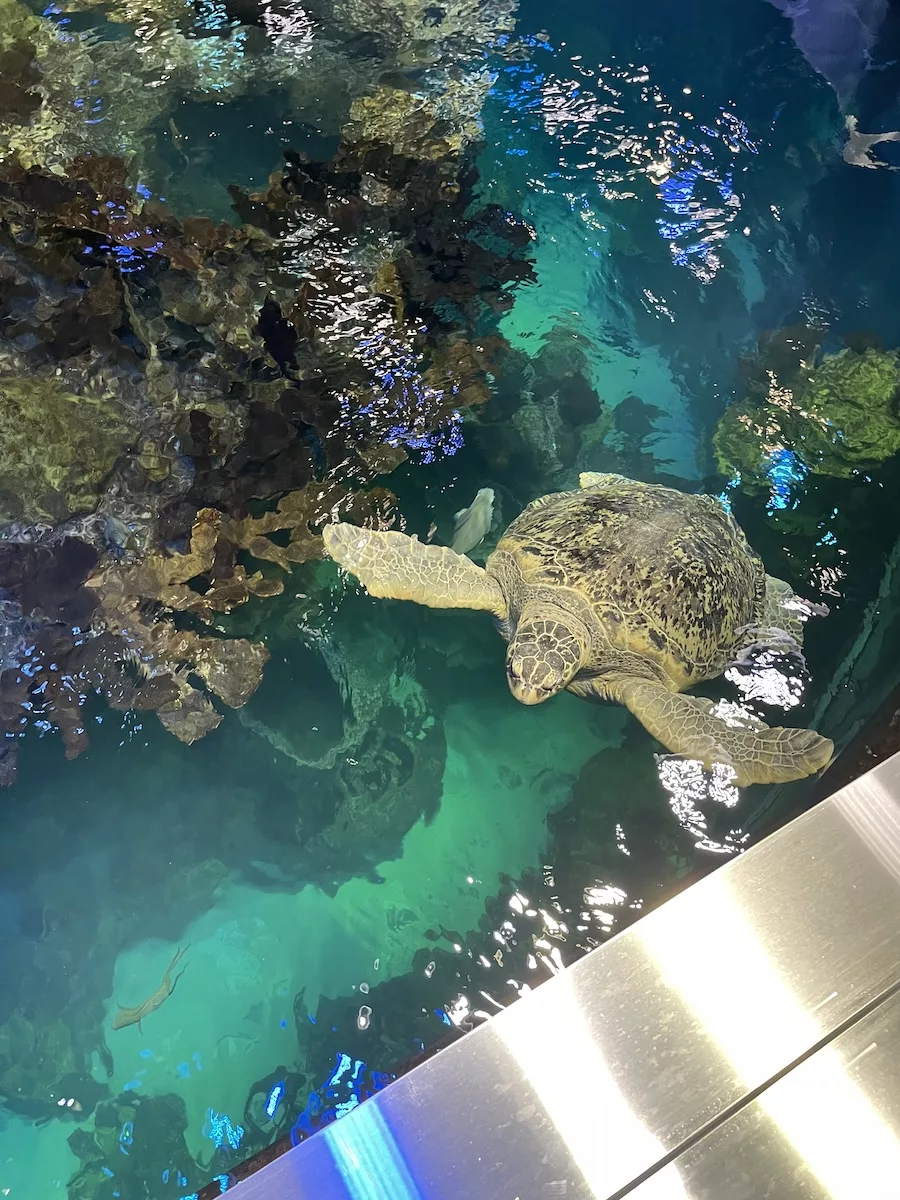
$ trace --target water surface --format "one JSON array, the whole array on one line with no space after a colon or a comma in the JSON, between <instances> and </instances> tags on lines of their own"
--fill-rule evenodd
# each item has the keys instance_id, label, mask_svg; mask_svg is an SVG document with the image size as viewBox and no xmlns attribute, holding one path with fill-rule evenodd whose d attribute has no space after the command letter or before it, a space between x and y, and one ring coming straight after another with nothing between
<instances>
[{"instance_id":1,"label":"water surface","mask_svg":"<svg viewBox=\"0 0 900 1200\"><path fill-rule=\"evenodd\" d=\"M888 70L867 74L851 45L821 74L800 50L805 38L771 3L561 5L217 4L151 0L32 8L5 0L0 101L0 497L3 503L4 825L0 922L5 968L0 986L0 1188L12 1198L64 1193L73 1198L187 1197L294 1126L302 1138L453 1029L477 1024L633 919L684 879L739 853L767 830L772 797L670 757L623 710L562 696L534 710L514 703L505 684L501 642L484 613L434 611L371 599L322 559L316 524L335 512L449 542L454 516L485 485L496 491L495 523L477 559L531 498L576 486L579 470L612 471L722 497L772 572L831 613L807 627L807 670L735 670L703 693L743 701L770 722L815 726L842 747L897 681L898 343L896 146L874 146L874 170L844 161L847 114L867 133L900 127ZM138 1025L118 1015L157 996ZM782 790L794 808L810 793L801 783ZM885 40L869 47L871 63L893 57ZM216 654L230 683L213 687Z\"/></svg>"}]
</instances>

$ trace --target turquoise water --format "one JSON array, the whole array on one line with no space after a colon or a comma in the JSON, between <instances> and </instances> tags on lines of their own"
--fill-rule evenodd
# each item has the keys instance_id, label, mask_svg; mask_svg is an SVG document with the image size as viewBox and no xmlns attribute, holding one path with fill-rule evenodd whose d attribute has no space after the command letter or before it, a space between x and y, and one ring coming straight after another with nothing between
<instances>
[{"instance_id":1,"label":"turquoise water","mask_svg":"<svg viewBox=\"0 0 900 1200\"><path fill-rule=\"evenodd\" d=\"M898 471L897 146L848 141L847 116L872 135L900 127L893 91L895 29L815 41L770 3L660 5L345 3L254 5L159 0L35 8L0 0L0 453L4 835L0 852L0 1190L12 1197L188 1197L299 1123L299 1137L454 1030L478 1024L691 878L740 852L813 794L809 782L744 789L665 752L624 710L562 695L535 709L515 703L504 680L503 646L486 614L377 601L323 558L317 527L334 513L450 542L454 515L487 486L495 492L494 522L473 558L480 562L530 499L576 486L580 470L612 471L722 498L771 572L831 613L808 624L805 660L737 664L702 694L742 701L769 722L815 727L842 748L898 680ZM148 1001L140 1025L122 1018Z\"/></svg>"}]
</instances>

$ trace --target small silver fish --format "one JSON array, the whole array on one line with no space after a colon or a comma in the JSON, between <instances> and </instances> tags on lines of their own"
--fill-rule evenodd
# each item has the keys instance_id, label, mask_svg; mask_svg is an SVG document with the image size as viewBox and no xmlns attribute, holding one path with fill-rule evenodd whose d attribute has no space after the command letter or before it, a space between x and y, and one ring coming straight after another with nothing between
<instances>
[{"instance_id":1,"label":"small silver fish","mask_svg":"<svg viewBox=\"0 0 900 1200\"><path fill-rule=\"evenodd\" d=\"M466 554L479 545L489 531L493 518L493 511L495 496L493 489L483 488L478 491L472 504L456 513L454 521L454 531L451 547L457 553Z\"/></svg>"}]
</instances>

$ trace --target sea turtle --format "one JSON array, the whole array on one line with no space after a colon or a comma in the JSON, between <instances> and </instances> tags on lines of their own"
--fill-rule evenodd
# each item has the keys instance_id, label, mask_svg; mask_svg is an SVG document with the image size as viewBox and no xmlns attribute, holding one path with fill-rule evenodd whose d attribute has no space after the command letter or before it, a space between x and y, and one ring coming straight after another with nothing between
<instances>
[{"instance_id":1,"label":"sea turtle","mask_svg":"<svg viewBox=\"0 0 900 1200\"><path fill-rule=\"evenodd\" d=\"M829 763L834 745L809 729L769 728L754 717L733 716L707 699L679 694L687 688L722 674L728 664L751 646L799 647L805 617L820 609L797 598L787 584L770 576L729 512L717 499L590 471L580 476L580 489L535 499L509 526L483 568L446 547L426 545L400 532L377 532L338 522L324 528L328 555L360 579L372 596L411 600L431 607L483 609L492 612L507 643L507 676L512 695L525 704L539 704L561 690L621 703L669 750L704 762L731 765L737 785L788 781L808 776Z\"/></svg>"}]
</instances>

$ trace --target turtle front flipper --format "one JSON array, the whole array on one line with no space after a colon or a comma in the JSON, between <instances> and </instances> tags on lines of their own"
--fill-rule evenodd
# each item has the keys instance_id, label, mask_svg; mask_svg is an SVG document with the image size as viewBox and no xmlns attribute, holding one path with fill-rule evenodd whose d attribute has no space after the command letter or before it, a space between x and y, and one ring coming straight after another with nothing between
<instances>
[{"instance_id":1,"label":"turtle front flipper","mask_svg":"<svg viewBox=\"0 0 900 1200\"><path fill-rule=\"evenodd\" d=\"M717 763L731 766L736 774L734 782L738 787L758 783L779 783L805 778L823 768L831 761L834 743L811 730L768 726L751 718L741 726L732 724L716 714L712 702L707 699L671 692L659 683L644 679L626 679L617 683L614 690L618 698L655 738L672 752L700 761L708 768Z\"/></svg>"},{"instance_id":2,"label":"turtle front flipper","mask_svg":"<svg viewBox=\"0 0 900 1200\"><path fill-rule=\"evenodd\" d=\"M464 608L490 611L502 620L507 614L506 602L496 581L468 558L445 547L421 544L416 538L397 532L381 532L364 529L345 523L335 523L325 527L323 534L326 551L338 564L358 578L370 594L376 597L408 600L434 608Z\"/></svg>"}]
</instances>

